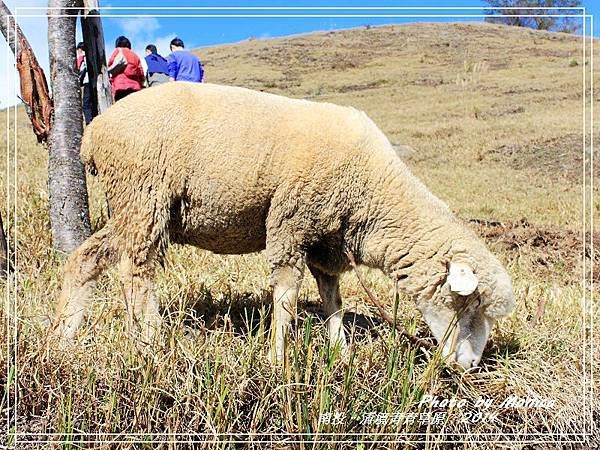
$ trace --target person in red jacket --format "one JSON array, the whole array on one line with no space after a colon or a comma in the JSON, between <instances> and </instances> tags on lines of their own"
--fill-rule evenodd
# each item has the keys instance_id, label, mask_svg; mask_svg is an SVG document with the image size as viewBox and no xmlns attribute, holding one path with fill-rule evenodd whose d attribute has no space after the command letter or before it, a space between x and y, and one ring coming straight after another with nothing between
<instances>
[{"instance_id":1,"label":"person in red jacket","mask_svg":"<svg viewBox=\"0 0 600 450\"><path fill-rule=\"evenodd\" d=\"M119 36L116 40L115 49L109 59L108 64L108 71L111 76L111 83L114 100L117 101L132 93L140 90L143 86L145 76L140 59L131 49L131 42L124 36Z\"/></svg>"}]
</instances>

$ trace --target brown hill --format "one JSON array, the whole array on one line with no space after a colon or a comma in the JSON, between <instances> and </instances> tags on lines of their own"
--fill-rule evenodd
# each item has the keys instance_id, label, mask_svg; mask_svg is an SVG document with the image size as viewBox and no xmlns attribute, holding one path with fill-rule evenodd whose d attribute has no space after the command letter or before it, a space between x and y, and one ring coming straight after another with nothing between
<instances>
[{"instance_id":1,"label":"brown hill","mask_svg":"<svg viewBox=\"0 0 600 450\"><path fill-rule=\"evenodd\" d=\"M423 178L435 193L446 199L457 212L466 217L520 220L579 229L583 147L582 112L582 37L481 23L420 23L416 24L358 28L265 40L252 40L230 45L198 49L206 70L206 81L243 86L285 95L354 106L367 112L395 144L405 144L403 152L415 172ZM589 133L587 129L586 148L589 157Z\"/></svg>"}]
</instances>

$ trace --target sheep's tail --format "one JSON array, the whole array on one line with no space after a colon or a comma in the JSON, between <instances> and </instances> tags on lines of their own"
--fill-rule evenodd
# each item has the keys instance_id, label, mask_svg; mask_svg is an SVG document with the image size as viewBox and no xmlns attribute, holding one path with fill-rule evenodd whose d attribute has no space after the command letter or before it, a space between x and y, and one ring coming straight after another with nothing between
<instances>
[{"instance_id":1,"label":"sheep's tail","mask_svg":"<svg viewBox=\"0 0 600 450\"><path fill-rule=\"evenodd\" d=\"M96 141L93 137L93 126L87 126L83 134L82 139L80 151L80 159L84 164L88 172L93 175L97 175L97 168L93 157L94 149L94 142Z\"/></svg>"}]
</instances>

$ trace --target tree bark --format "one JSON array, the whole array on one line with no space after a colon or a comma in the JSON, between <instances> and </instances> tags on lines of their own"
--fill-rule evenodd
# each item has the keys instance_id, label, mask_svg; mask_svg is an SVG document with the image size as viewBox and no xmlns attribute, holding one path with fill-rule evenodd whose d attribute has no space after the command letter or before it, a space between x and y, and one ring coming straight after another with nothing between
<instances>
[{"instance_id":1,"label":"tree bark","mask_svg":"<svg viewBox=\"0 0 600 450\"><path fill-rule=\"evenodd\" d=\"M80 0L49 0L48 36L52 90L55 106L50 136L50 142L48 170L48 179L50 202L50 218L54 249L69 253L81 244L91 233L85 172L79 153L83 126L82 121L82 105L76 64L75 39L77 10L62 8L83 6Z\"/></svg>"},{"instance_id":2,"label":"tree bark","mask_svg":"<svg viewBox=\"0 0 600 450\"><path fill-rule=\"evenodd\" d=\"M112 103L112 93L107 68L103 30L100 16L98 0L83 0L84 10L81 21L84 42L86 46L86 58L89 81L92 90L93 108L100 114L104 112Z\"/></svg>"},{"instance_id":3,"label":"tree bark","mask_svg":"<svg viewBox=\"0 0 600 450\"><path fill-rule=\"evenodd\" d=\"M26 106L27 113L32 124L33 130L39 142L47 142L53 106L48 89L45 73L39 64L32 49L19 26L4 2L0 0L0 30L7 41L16 58L16 66L19 73L21 97Z\"/></svg>"}]
</instances>

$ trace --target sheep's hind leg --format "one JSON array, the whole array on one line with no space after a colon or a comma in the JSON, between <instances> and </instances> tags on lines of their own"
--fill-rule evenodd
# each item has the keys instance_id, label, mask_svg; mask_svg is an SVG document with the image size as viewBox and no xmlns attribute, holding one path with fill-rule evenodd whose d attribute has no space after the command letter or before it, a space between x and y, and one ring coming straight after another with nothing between
<instances>
[{"instance_id":1,"label":"sheep's hind leg","mask_svg":"<svg viewBox=\"0 0 600 450\"><path fill-rule=\"evenodd\" d=\"M327 326L330 344L332 346L339 345L342 351L347 351L347 346L345 332L343 325L343 316L342 301L339 289L339 276L327 274L312 265L308 265L310 270L317 282L319 293L323 302L324 311L327 316Z\"/></svg>"},{"instance_id":2,"label":"sheep's hind leg","mask_svg":"<svg viewBox=\"0 0 600 450\"><path fill-rule=\"evenodd\" d=\"M168 244L169 201L159 198L154 198L148 204L142 205L130 211L126 221L121 222L123 240L126 244L122 252L119 267L121 281L126 304L127 316L127 329L144 343L149 343L162 323L157 300L154 291L154 279L156 267L163 260Z\"/></svg>"},{"instance_id":3,"label":"sheep's hind leg","mask_svg":"<svg viewBox=\"0 0 600 450\"><path fill-rule=\"evenodd\" d=\"M126 303L127 315L127 328L130 333L139 333L142 343L149 343L152 339L162 322L159 310L159 305L155 296L153 278L154 278L156 262L152 261L147 261L142 264L136 264L134 259L125 253L121 258L119 270Z\"/></svg>"},{"instance_id":4,"label":"sheep's hind leg","mask_svg":"<svg viewBox=\"0 0 600 450\"><path fill-rule=\"evenodd\" d=\"M109 221L103 228L92 235L70 255L64 267L64 277L60 296L56 306L53 324L53 333L62 340L68 340L73 338L84 316L97 278L115 259L114 238L114 221Z\"/></svg>"}]
</instances>

